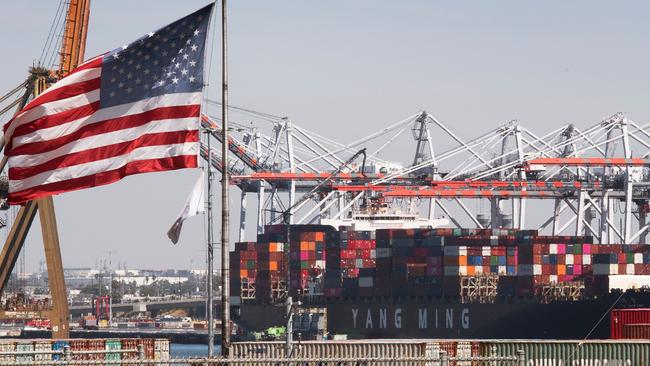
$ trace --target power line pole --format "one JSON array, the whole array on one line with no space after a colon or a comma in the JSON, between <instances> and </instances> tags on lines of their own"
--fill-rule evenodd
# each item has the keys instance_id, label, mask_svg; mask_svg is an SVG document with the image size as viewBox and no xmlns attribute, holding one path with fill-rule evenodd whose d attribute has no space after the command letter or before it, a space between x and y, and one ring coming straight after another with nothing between
<instances>
[{"instance_id":1,"label":"power line pole","mask_svg":"<svg viewBox=\"0 0 650 366\"><path fill-rule=\"evenodd\" d=\"M230 354L230 300L229 237L229 182L228 159L228 71L227 44L227 0L222 0L222 125L222 228L221 239L222 289L221 293L222 301L221 334L221 339L222 355L227 358Z\"/></svg>"}]
</instances>

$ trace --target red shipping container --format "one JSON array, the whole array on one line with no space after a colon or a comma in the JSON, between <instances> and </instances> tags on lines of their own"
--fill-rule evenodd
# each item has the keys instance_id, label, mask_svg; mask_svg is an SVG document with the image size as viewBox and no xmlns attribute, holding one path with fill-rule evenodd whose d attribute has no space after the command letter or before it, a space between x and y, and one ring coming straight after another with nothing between
<instances>
[{"instance_id":1,"label":"red shipping container","mask_svg":"<svg viewBox=\"0 0 650 366\"><path fill-rule=\"evenodd\" d=\"M366 249L362 250L357 250L358 256L357 258L366 259L370 259L371 257L371 252L369 249Z\"/></svg>"},{"instance_id":2,"label":"red shipping container","mask_svg":"<svg viewBox=\"0 0 650 366\"><path fill-rule=\"evenodd\" d=\"M628 324L650 324L650 308L643 308L639 309L615 309L611 311L610 318L610 339L621 339L623 335L623 327Z\"/></svg>"},{"instance_id":3,"label":"red shipping container","mask_svg":"<svg viewBox=\"0 0 650 366\"><path fill-rule=\"evenodd\" d=\"M647 340L650 339L650 324L625 324L622 329L622 339L643 339Z\"/></svg>"},{"instance_id":4,"label":"red shipping container","mask_svg":"<svg viewBox=\"0 0 650 366\"><path fill-rule=\"evenodd\" d=\"M376 267L376 261L373 259L363 259L363 268L372 268Z\"/></svg>"}]
</instances>

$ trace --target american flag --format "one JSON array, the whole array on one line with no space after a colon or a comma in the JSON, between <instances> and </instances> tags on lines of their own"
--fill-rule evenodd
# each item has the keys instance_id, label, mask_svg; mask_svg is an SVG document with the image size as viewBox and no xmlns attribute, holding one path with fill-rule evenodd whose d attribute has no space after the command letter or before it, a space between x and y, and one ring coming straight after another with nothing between
<instances>
[{"instance_id":1,"label":"american flag","mask_svg":"<svg viewBox=\"0 0 650 366\"><path fill-rule=\"evenodd\" d=\"M9 169L9 203L16 204L54 194L112 183L132 174L198 167L200 107L202 99L203 72L206 37L213 3L154 32L150 32L134 42L85 62L33 100L15 117L4 126Z\"/></svg>"}]
</instances>

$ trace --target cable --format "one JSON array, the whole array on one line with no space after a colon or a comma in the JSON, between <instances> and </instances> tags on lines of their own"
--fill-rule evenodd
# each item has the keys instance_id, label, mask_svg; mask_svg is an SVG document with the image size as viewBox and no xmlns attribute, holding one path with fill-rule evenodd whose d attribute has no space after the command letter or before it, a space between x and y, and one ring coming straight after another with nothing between
<instances>
[{"instance_id":1,"label":"cable","mask_svg":"<svg viewBox=\"0 0 650 366\"><path fill-rule=\"evenodd\" d=\"M60 48L64 32L61 32L62 28L65 24L65 20L62 24L61 20L66 18L68 16L63 16L63 13L67 13L66 5L69 6L69 4L65 4L66 2L65 0L61 0L64 4L62 12L55 18L56 24L54 27L54 31L53 38L55 40L54 45L51 49L49 56L44 56L48 59L44 65L48 68L52 68L54 64L55 57L57 54L57 52ZM60 33L57 35L56 33Z\"/></svg>"},{"instance_id":2,"label":"cable","mask_svg":"<svg viewBox=\"0 0 650 366\"><path fill-rule=\"evenodd\" d=\"M282 117L267 113L241 107L235 106L229 104L228 107L229 110L233 110L241 112L249 113L267 120L272 122L276 122L287 117ZM218 105L221 107L222 103L211 99L206 99L208 103Z\"/></svg>"},{"instance_id":3,"label":"cable","mask_svg":"<svg viewBox=\"0 0 650 366\"><path fill-rule=\"evenodd\" d=\"M61 0L58 7L48 33L45 44L44 43L43 49L39 58L39 62L42 62L45 56L49 54L52 43L52 39L54 38L55 26L64 6L65 1Z\"/></svg>"}]
</instances>

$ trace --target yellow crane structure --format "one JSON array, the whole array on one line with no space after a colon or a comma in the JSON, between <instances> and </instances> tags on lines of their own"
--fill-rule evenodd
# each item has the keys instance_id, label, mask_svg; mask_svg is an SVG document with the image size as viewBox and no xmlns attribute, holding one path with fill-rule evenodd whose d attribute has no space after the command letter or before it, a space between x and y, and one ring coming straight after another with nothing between
<instances>
[{"instance_id":1,"label":"yellow crane structure","mask_svg":"<svg viewBox=\"0 0 650 366\"><path fill-rule=\"evenodd\" d=\"M69 315L65 282L54 206L52 196L31 201L21 207L16 217L0 254L0 292L4 290L37 212L40 219L52 305L52 309L39 311L39 315L50 319L53 338L69 338ZM24 107L29 99L37 96L58 79L62 78L83 61L90 13L90 0L69 0L61 43L60 60L57 70L49 70L38 67L31 68L24 98L18 106L18 112ZM10 314L5 311L0 317L26 317L34 316L33 312ZM7 161L6 157L2 161L0 169L4 169ZM4 147L4 140L0 147Z\"/></svg>"}]
</instances>

